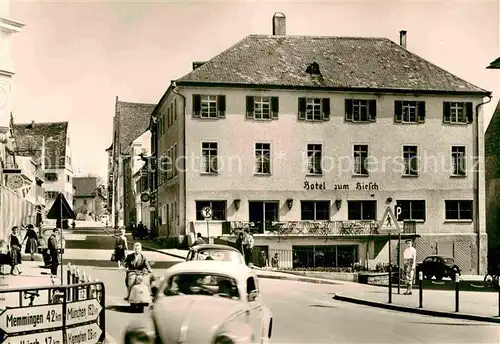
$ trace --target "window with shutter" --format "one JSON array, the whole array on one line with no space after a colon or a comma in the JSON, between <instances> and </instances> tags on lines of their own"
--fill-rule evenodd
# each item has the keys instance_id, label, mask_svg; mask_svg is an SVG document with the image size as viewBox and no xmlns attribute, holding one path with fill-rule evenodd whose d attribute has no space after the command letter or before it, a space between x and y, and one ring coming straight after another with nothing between
<instances>
[{"instance_id":1,"label":"window with shutter","mask_svg":"<svg viewBox=\"0 0 500 344\"><path fill-rule=\"evenodd\" d=\"M351 122L361 122L363 123L372 121L372 122L376 120L376 100L352 99L346 99L345 103L346 111L346 115L345 120Z\"/></svg>"},{"instance_id":2,"label":"window with shutter","mask_svg":"<svg viewBox=\"0 0 500 344\"><path fill-rule=\"evenodd\" d=\"M246 99L246 117L249 119L253 119L254 117L254 97L252 96L247 96Z\"/></svg>"},{"instance_id":3,"label":"window with shutter","mask_svg":"<svg viewBox=\"0 0 500 344\"><path fill-rule=\"evenodd\" d=\"M351 99L345 99L345 121L347 121L352 122L353 108L353 104Z\"/></svg>"},{"instance_id":4,"label":"window with shutter","mask_svg":"<svg viewBox=\"0 0 500 344\"><path fill-rule=\"evenodd\" d=\"M453 124L465 124L473 122L473 106L472 102L443 102L443 122Z\"/></svg>"},{"instance_id":5,"label":"window with shutter","mask_svg":"<svg viewBox=\"0 0 500 344\"><path fill-rule=\"evenodd\" d=\"M395 122L406 124L425 123L425 102L421 101L395 101Z\"/></svg>"},{"instance_id":6,"label":"window with shutter","mask_svg":"<svg viewBox=\"0 0 500 344\"><path fill-rule=\"evenodd\" d=\"M298 99L298 112L299 120L306 120L306 98L301 97L299 98Z\"/></svg>"},{"instance_id":7,"label":"window with shutter","mask_svg":"<svg viewBox=\"0 0 500 344\"><path fill-rule=\"evenodd\" d=\"M257 120L267 120L271 119L271 98L269 97L264 97L256 96L258 97L253 97L254 104L253 109L254 111L253 118Z\"/></svg>"},{"instance_id":8,"label":"window with shutter","mask_svg":"<svg viewBox=\"0 0 500 344\"><path fill-rule=\"evenodd\" d=\"M198 118L200 117L201 107L201 95L194 94L193 97L193 117Z\"/></svg>"},{"instance_id":9,"label":"window with shutter","mask_svg":"<svg viewBox=\"0 0 500 344\"><path fill-rule=\"evenodd\" d=\"M217 97L217 103L218 117L221 118L225 118L226 106L226 99L224 95L220 95L218 96Z\"/></svg>"},{"instance_id":10,"label":"window with shutter","mask_svg":"<svg viewBox=\"0 0 500 344\"><path fill-rule=\"evenodd\" d=\"M322 101L322 110L323 114L322 118L324 121L328 121L330 118L330 98L323 98Z\"/></svg>"}]
</instances>

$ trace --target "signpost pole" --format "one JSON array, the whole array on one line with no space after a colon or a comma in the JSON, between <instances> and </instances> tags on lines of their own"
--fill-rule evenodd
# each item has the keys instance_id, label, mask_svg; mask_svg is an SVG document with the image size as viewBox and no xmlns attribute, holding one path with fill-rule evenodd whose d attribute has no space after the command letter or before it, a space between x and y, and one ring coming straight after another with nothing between
<instances>
[{"instance_id":1,"label":"signpost pole","mask_svg":"<svg viewBox=\"0 0 500 344\"><path fill-rule=\"evenodd\" d=\"M206 221L207 229L208 243L210 243L210 235L209 222L207 217Z\"/></svg>"},{"instance_id":2,"label":"signpost pole","mask_svg":"<svg viewBox=\"0 0 500 344\"><path fill-rule=\"evenodd\" d=\"M392 303L392 267L391 260L392 262L391 248L391 244L392 238L390 230L389 232L389 272L388 276L389 280L388 282L389 290L389 294L388 303Z\"/></svg>"},{"instance_id":3,"label":"signpost pole","mask_svg":"<svg viewBox=\"0 0 500 344\"><path fill-rule=\"evenodd\" d=\"M398 294L400 294L401 280L401 241L401 232L399 232L398 239L398 251L397 249L398 257Z\"/></svg>"},{"instance_id":4,"label":"signpost pole","mask_svg":"<svg viewBox=\"0 0 500 344\"><path fill-rule=\"evenodd\" d=\"M61 227L61 232L60 245L61 253L60 251L61 257L60 265L61 269L61 285L65 284L64 283L64 279L63 276L64 276L63 272L64 266L63 259L63 242L64 238L63 233L63 225L62 206L62 202L60 202L59 222Z\"/></svg>"}]
</instances>

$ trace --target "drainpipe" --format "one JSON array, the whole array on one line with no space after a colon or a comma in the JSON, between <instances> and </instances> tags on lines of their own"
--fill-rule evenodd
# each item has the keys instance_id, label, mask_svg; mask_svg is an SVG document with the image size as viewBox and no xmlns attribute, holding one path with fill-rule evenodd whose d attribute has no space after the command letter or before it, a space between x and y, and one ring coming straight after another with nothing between
<instances>
[{"instance_id":1,"label":"drainpipe","mask_svg":"<svg viewBox=\"0 0 500 344\"><path fill-rule=\"evenodd\" d=\"M183 99L182 123L182 127L183 143L182 141L183 149L183 156L184 154L183 163L183 174L184 174L183 178L184 208L183 221L185 225L185 234L187 234L187 218L186 214L187 202L187 191L186 186L187 184L186 179L187 175L186 170L186 151L185 153L186 145L186 123L185 125L186 117L186 97L179 93L177 86L175 81L172 81L173 93L179 96ZM180 208L178 207L177 211Z\"/></svg>"},{"instance_id":2,"label":"drainpipe","mask_svg":"<svg viewBox=\"0 0 500 344\"><path fill-rule=\"evenodd\" d=\"M480 161L479 150L479 109L484 105L492 101L492 97L491 93L486 94L489 99L475 106L475 148L476 166L474 170L475 176L474 194L475 212L475 227L477 235L477 257L478 261L477 268L477 274L480 274L481 248L481 243L480 239L481 235L480 230L479 202L479 192L480 184L479 179L480 175L479 166Z\"/></svg>"}]
</instances>

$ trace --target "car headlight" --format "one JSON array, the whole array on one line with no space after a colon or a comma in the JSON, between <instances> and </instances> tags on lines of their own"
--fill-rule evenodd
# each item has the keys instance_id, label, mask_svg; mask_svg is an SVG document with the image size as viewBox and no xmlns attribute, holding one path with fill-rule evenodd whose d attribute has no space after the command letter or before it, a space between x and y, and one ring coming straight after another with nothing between
<instances>
[{"instance_id":1,"label":"car headlight","mask_svg":"<svg viewBox=\"0 0 500 344\"><path fill-rule=\"evenodd\" d=\"M234 344L234 342L230 337L223 335L221 336L219 336L215 338L214 344Z\"/></svg>"},{"instance_id":2,"label":"car headlight","mask_svg":"<svg viewBox=\"0 0 500 344\"><path fill-rule=\"evenodd\" d=\"M145 331L132 331L126 333L124 343L127 344L153 344L154 342L154 337L152 334L144 332Z\"/></svg>"}]
</instances>

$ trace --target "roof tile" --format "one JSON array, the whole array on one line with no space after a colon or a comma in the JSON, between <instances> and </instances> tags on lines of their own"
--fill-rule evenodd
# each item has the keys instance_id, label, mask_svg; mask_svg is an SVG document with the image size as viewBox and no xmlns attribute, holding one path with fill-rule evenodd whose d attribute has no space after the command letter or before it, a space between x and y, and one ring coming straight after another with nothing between
<instances>
[{"instance_id":1,"label":"roof tile","mask_svg":"<svg viewBox=\"0 0 500 344\"><path fill-rule=\"evenodd\" d=\"M117 101L116 106L116 111L119 116L115 119L118 127L119 137L119 141L122 151L127 149L133 141L143 134L149 127L150 117L157 104L136 103Z\"/></svg>"},{"instance_id":2,"label":"roof tile","mask_svg":"<svg viewBox=\"0 0 500 344\"><path fill-rule=\"evenodd\" d=\"M250 35L188 74L177 80L177 84L202 83L249 84L268 86L316 87L347 89L377 89L419 91L486 93L489 92L463 80L403 48L399 45L386 38L337 37ZM322 77L313 76L306 72L307 66L314 62L318 63Z\"/></svg>"},{"instance_id":3,"label":"roof tile","mask_svg":"<svg viewBox=\"0 0 500 344\"><path fill-rule=\"evenodd\" d=\"M33 156L35 162L41 163L42 151L42 144L45 144L45 169L60 169L65 168L66 160L66 148L68 132L68 122L46 122L42 123L37 123L13 124L13 134L16 140L16 154L23 156Z\"/></svg>"}]
</instances>

